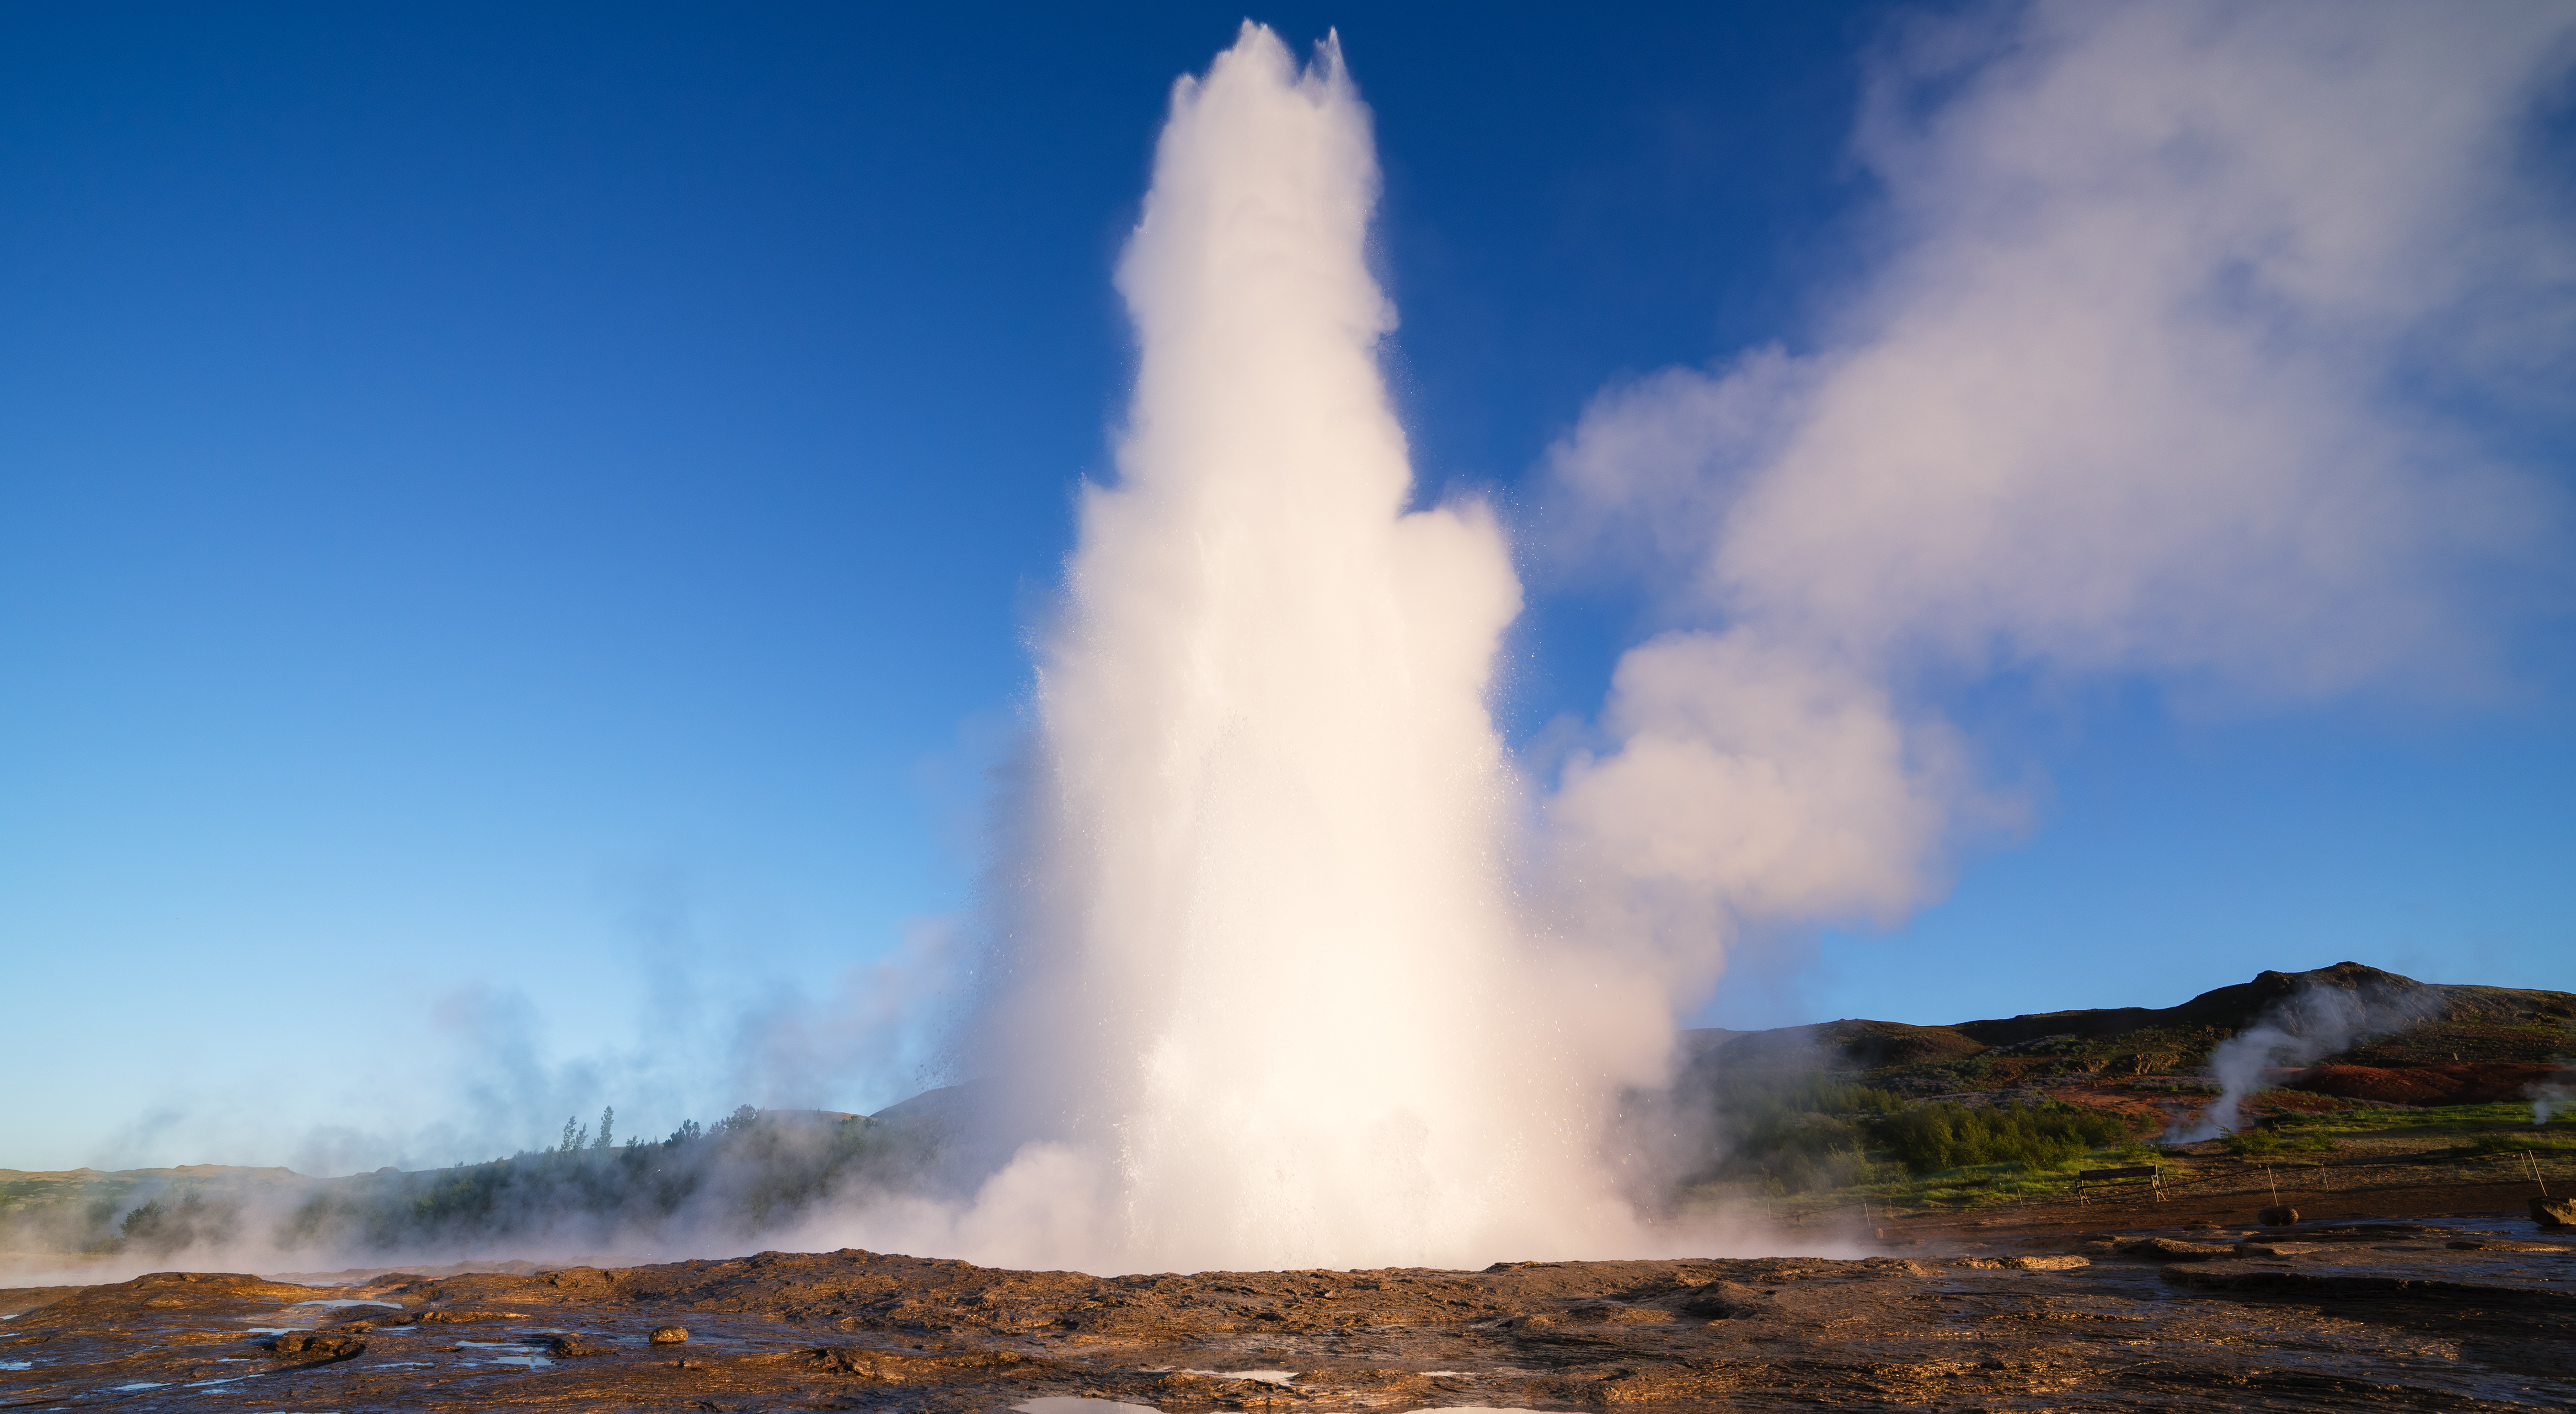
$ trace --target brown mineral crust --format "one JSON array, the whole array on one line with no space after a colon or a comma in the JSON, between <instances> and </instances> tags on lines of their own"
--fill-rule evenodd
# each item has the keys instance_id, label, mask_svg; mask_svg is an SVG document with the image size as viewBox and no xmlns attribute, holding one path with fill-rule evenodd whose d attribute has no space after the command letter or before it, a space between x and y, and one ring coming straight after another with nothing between
<instances>
[{"instance_id":1,"label":"brown mineral crust","mask_svg":"<svg viewBox=\"0 0 2576 1414\"><path fill-rule=\"evenodd\" d=\"M45 1286L35 1287L0 1288L0 1317L12 1317L92 1288L84 1286Z\"/></svg>"},{"instance_id":2,"label":"brown mineral crust","mask_svg":"<svg viewBox=\"0 0 2576 1414\"><path fill-rule=\"evenodd\" d=\"M2264 1201L2237 1192L2209 1196L2178 1194L2163 1202L2145 1194L2123 1195L2081 1206L2069 1203L2030 1207L1994 1217L1932 1212L1880 1220L1888 1238L1934 1242L1966 1237L1984 1237L1999 1231L2025 1234L2086 1232L2110 1229L2184 1226L2194 1222L2253 1226ZM2429 1217L2507 1213L2522 1216L2533 1185L2526 1180L2482 1183L2384 1183L2340 1189L2298 1191L2297 1205L2305 1223L2401 1214Z\"/></svg>"},{"instance_id":3,"label":"brown mineral crust","mask_svg":"<svg viewBox=\"0 0 2576 1414\"><path fill-rule=\"evenodd\" d=\"M72 1294L0 1326L0 1382L0 1405L92 1403L126 1385L189 1386L191 1409L793 1409L992 1411L1048 1395L1117 1400L1184 1414L1205 1410L1403 1411L1445 1406L1774 1410L1877 1407L2504 1409L2571 1382L2571 1244L2472 1238L2423 1224L2381 1224L2339 1242L2240 1244L2175 1265L2098 1238L2089 1264L2036 1252L1842 1260L1813 1257L1499 1264L1481 1272L1406 1269L1090 1277L851 1251L534 1274L479 1274L319 1289L238 1276L165 1274ZM322 1296L396 1303L403 1310L277 1339L288 1358L263 1358L251 1330L310 1324ZM455 1345L423 1316L442 1311L486 1316ZM685 1360L648 1337L684 1314L691 1336Z\"/></svg>"}]
</instances>

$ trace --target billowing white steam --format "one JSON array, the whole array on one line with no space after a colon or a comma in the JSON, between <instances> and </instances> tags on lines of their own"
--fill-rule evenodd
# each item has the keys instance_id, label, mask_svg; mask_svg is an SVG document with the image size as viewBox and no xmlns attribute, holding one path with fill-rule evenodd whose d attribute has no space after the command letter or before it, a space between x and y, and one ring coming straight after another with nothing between
<instances>
[{"instance_id":1,"label":"billowing white steam","mask_svg":"<svg viewBox=\"0 0 2576 1414\"><path fill-rule=\"evenodd\" d=\"M1600 1249L1624 1221L1590 1162L1591 1067L1558 1040L1579 997L1540 997L1505 870L1516 788L1486 707L1493 659L1521 592L1493 519L1478 505L1412 511L1407 447L1379 376L1378 345L1395 320L1365 261L1378 180L1368 117L1330 41L1302 74L1274 34L1248 23L1237 46L1176 90L1147 202L1117 277L1140 335L1141 363L1116 486L1087 489L1063 617L1043 648L1039 680L1040 763L1030 802L1033 909L1022 916L1017 986L998 1033L1031 1124L1048 1133L987 1190L987 1207L1024 1207L1084 1264L1203 1267L1456 1263ZM1670 1025L1659 1000L1644 1012L1647 1032Z\"/></svg>"},{"instance_id":2,"label":"billowing white steam","mask_svg":"<svg viewBox=\"0 0 2576 1414\"><path fill-rule=\"evenodd\" d=\"M1571 762L1551 816L1596 928L1711 967L1709 944L1749 926L1900 917L1940 893L1955 840L2014 814L1984 792L1937 704L1943 692L2008 671L2056 685L2089 675L2148 681L2193 709L2294 707L2358 688L2453 699L2492 692L2512 566L2545 565L2562 541L2562 498L2474 435L2456 411L2559 416L2576 328L2576 256L2562 182L2533 176L2532 120L2576 49L2576 8L2564 4L2070 3L1988 7L1900 29L1874 72L1857 150L1885 192L1880 261L1849 291L1811 354L1755 349L1706 372L1673 369L1604 393L1552 458L1567 553L1663 577L1674 630L1625 656L1604 721L1609 749Z\"/></svg>"}]
</instances>

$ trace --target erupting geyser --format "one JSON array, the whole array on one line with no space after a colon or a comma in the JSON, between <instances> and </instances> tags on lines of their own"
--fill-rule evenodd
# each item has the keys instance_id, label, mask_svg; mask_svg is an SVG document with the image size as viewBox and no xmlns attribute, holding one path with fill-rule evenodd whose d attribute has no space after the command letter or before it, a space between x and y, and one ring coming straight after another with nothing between
<instances>
[{"instance_id":1,"label":"erupting geyser","mask_svg":"<svg viewBox=\"0 0 2576 1414\"><path fill-rule=\"evenodd\" d=\"M1601 1109L1566 1050L1564 998L1538 1006L1542 970L1516 922L1505 866L1517 787L1486 707L1493 659L1521 596L1499 529L1478 505L1407 511L1413 479L1376 359L1394 314L1368 269L1365 245L1378 184L1369 119L1330 40L1303 72L1275 34L1247 23L1237 46L1176 89L1146 204L1117 276L1141 338L1141 362L1116 485L1087 490L1064 611L1040 652L1038 748L1011 995L991 1018L1021 1120L1042 1135L988 1186L970 1225L1036 1259L1112 1268L1479 1263L1503 1256L1602 1255L1629 1223L1592 1159Z\"/></svg>"}]
</instances>

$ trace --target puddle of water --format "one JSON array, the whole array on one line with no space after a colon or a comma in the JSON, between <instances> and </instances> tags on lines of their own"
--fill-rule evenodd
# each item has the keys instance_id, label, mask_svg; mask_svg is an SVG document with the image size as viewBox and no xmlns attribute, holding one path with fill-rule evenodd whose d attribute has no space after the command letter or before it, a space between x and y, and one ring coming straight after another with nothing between
<instances>
[{"instance_id":1,"label":"puddle of water","mask_svg":"<svg viewBox=\"0 0 2576 1414\"><path fill-rule=\"evenodd\" d=\"M165 1387L165 1382L135 1382L109 1388L117 1392L124 1392Z\"/></svg>"},{"instance_id":2,"label":"puddle of water","mask_svg":"<svg viewBox=\"0 0 2576 1414\"><path fill-rule=\"evenodd\" d=\"M1017 1414L1162 1414L1153 1407L1113 1401L1060 1396L1034 1399L1010 1407Z\"/></svg>"},{"instance_id":3,"label":"puddle of water","mask_svg":"<svg viewBox=\"0 0 2576 1414\"><path fill-rule=\"evenodd\" d=\"M0 1359L0 1371L22 1371L33 1368L33 1362L23 1360L9 1361Z\"/></svg>"},{"instance_id":4,"label":"puddle of water","mask_svg":"<svg viewBox=\"0 0 2576 1414\"><path fill-rule=\"evenodd\" d=\"M523 1365L532 1370L550 1366L554 1362L547 1356L532 1353L528 1354L497 1355L485 1356L481 1363L499 1363ZM454 1343L477 1351L508 1350L525 1350L525 1345L519 1342L503 1342L460 1340Z\"/></svg>"},{"instance_id":5,"label":"puddle of water","mask_svg":"<svg viewBox=\"0 0 2576 1414\"><path fill-rule=\"evenodd\" d=\"M401 1310L400 1303L377 1300L345 1299L315 1299L288 1304L288 1308L310 1305L336 1308L352 1306L378 1306L396 1310Z\"/></svg>"},{"instance_id":6,"label":"puddle of water","mask_svg":"<svg viewBox=\"0 0 2576 1414\"><path fill-rule=\"evenodd\" d=\"M1186 1369L1182 1373L1214 1377L1257 1381L1285 1387L1292 1381L1298 1372L1286 1370L1239 1370L1229 1371Z\"/></svg>"}]
</instances>

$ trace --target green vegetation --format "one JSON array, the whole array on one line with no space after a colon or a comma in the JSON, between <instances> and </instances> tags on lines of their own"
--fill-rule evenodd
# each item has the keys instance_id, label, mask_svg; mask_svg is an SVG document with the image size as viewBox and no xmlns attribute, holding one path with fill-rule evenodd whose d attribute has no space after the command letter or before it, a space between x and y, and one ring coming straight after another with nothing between
<instances>
[{"instance_id":1,"label":"green vegetation","mask_svg":"<svg viewBox=\"0 0 2576 1414\"><path fill-rule=\"evenodd\" d=\"M2528 1102L2512 1101L2477 1104L2415 1108L2356 1105L2321 1114L2282 1115L2266 1121L2264 1126L2288 1132L2307 1131L2359 1134L2433 1134L2492 1130L2530 1135L2576 1133L2576 1115L2560 1114L2545 1126L2534 1124L2532 1107Z\"/></svg>"},{"instance_id":2,"label":"green vegetation","mask_svg":"<svg viewBox=\"0 0 2576 1414\"><path fill-rule=\"evenodd\" d=\"M2339 1146L2331 1134L2317 1129L2310 1129L2303 1132L2285 1132L2281 1127L2267 1125L2223 1136L2222 1144L2229 1153L2238 1157L2259 1157L2292 1152L2334 1152Z\"/></svg>"},{"instance_id":3,"label":"green vegetation","mask_svg":"<svg viewBox=\"0 0 2576 1414\"><path fill-rule=\"evenodd\" d=\"M1952 1169L2003 1164L2029 1169L2059 1168L2088 1153L2133 1136L2132 1125L2115 1116L2067 1105L2046 1104L1973 1107L1951 1103L1913 1105L1873 1120L1872 1138L1911 1173L1921 1175Z\"/></svg>"},{"instance_id":4,"label":"green vegetation","mask_svg":"<svg viewBox=\"0 0 2576 1414\"><path fill-rule=\"evenodd\" d=\"M2576 1138L2553 1134L2530 1126L2525 1133L2487 1133L2478 1135L2464 1147L2468 1152L2480 1154L2520 1153L2561 1153L2576 1152Z\"/></svg>"},{"instance_id":5,"label":"green vegetation","mask_svg":"<svg viewBox=\"0 0 2576 1414\"><path fill-rule=\"evenodd\" d=\"M1856 1084L1827 1073L1772 1074L1727 1085L1717 1098L1727 1157L1719 1170L1721 1176L1754 1179L1772 1193L1791 1193L1846 1186L1866 1176L1871 1166L1859 1117L1898 1111L1905 1102L1890 1092Z\"/></svg>"},{"instance_id":6,"label":"green vegetation","mask_svg":"<svg viewBox=\"0 0 2576 1414\"><path fill-rule=\"evenodd\" d=\"M689 1207L698 1217L749 1232L791 1215L845 1184L884 1188L904 1185L928 1159L928 1140L856 1116L839 1119L770 1116L747 1104L709 1126L687 1121L661 1142L632 1137L613 1149L613 1110L602 1112L597 1133L570 1118L556 1144L511 1158L445 1170L372 1178L311 1197L291 1214L275 1235L281 1246L336 1239L379 1248L572 1224L646 1232Z\"/></svg>"},{"instance_id":7,"label":"green vegetation","mask_svg":"<svg viewBox=\"0 0 2576 1414\"><path fill-rule=\"evenodd\" d=\"M805 1111L770 1112L744 1106L711 1123L686 1122L661 1141L616 1133L613 1109L602 1113L595 1129L574 1118L541 1146L507 1158L437 1170L309 1178L279 1169L179 1173L12 1175L0 1185L0 1253L172 1256L235 1239L265 1238L281 1247L391 1252L475 1247L540 1235L564 1242L604 1244L681 1225L747 1237L845 1191L903 1192L920 1187L938 1146L936 1127Z\"/></svg>"},{"instance_id":8,"label":"green vegetation","mask_svg":"<svg viewBox=\"0 0 2576 1414\"><path fill-rule=\"evenodd\" d=\"M2054 1172L2109 1146L2135 1144L2135 1128L2123 1117L2061 1104L2011 1104L1993 1107L1918 1101L1831 1072L1739 1072L1714 1081L1708 1100L1715 1116L1717 1162L1696 1181L1748 1184L1776 1198L1849 1189L1917 1186L1928 1177L1953 1188L1990 1196L2036 1191L2056 1183ZM1945 1061L1904 1071L1974 1064Z\"/></svg>"}]
</instances>

